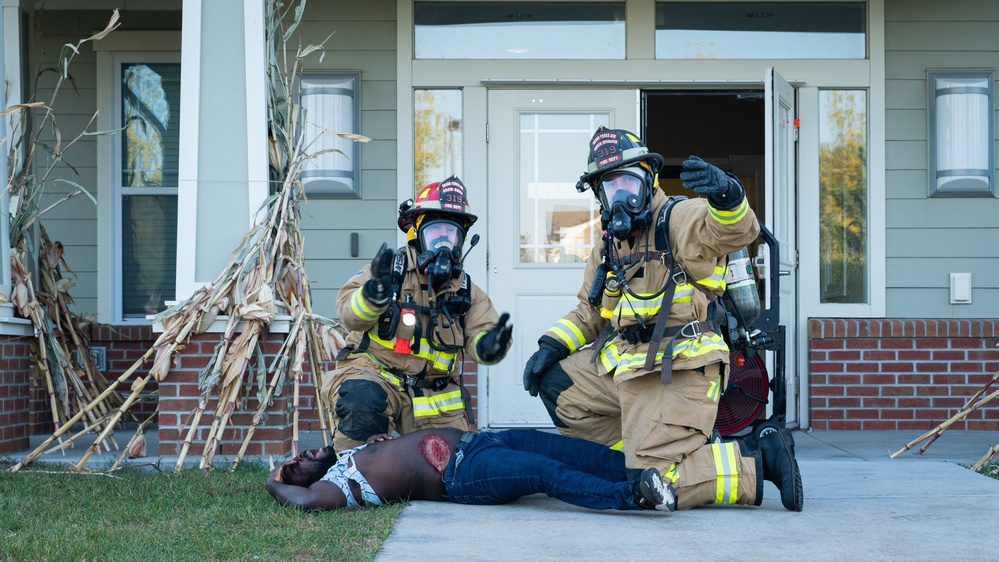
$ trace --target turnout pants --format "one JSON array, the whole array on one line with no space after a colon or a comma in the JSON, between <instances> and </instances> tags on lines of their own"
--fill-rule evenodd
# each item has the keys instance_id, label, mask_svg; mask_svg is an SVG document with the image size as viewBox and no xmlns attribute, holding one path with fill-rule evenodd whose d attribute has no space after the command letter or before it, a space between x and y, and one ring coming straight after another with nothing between
<instances>
[{"instance_id":1,"label":"turnout pants","mask_svg":"<svg viewBox=\"0 0 999 562\"><path fill-rule=\"evenodd\" d=\"M655 466L676 489L679 509L685 509L715 503L755 504L757 499L757 460L755 456L744 456L737 442L712 444L708 442L716 417L724 364L716 363L705 366L703 373L698 370L674 370L671 384L662 385L658 370L616 384L611 374L599 375L598 365L589 361L590 352L575 353L543 374L542 393L552 419L563 435L591 440L624 451L627 469L640 470ZM545 381L548 376L555 381Z\"/></svg>"},{"instance_id":2,"label":"turnout pants","mask_svg":"<svg viewBox=\"0 0 999 562\"><path fill-rule=\"evenodd\" d=\"M332 444L337 452L361 445L372 435L395 432L402 435L421 429L449 427L467 431L469 426L459 385L453 382L439 390L411 388L403 384L391 373L383 372L378 365L363 357L340 360L338 368L325 374L322 392L324 397L334 408L334 435Z\"/></svg>"}]
</instances>

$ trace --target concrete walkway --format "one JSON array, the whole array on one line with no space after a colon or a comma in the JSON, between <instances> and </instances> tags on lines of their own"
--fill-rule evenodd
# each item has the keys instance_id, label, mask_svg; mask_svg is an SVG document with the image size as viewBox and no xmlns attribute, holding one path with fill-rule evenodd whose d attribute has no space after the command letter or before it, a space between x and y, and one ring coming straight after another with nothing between
<instances>
[{"instance_id":1,"label":"concrete walkway","mask_svg":"<svg viewBox=\"0 0 999 562\"><path fill-rule=\"evenodd\" d=\"M376 560L380 562L442 559L515 561L552 560L729 560L748 561L993 560L997 558L994 526L999 514L999 481L961 467L976 462L999 440L999 432L948 431L921 455L907 452L892 460L888 457L922 432L885 432L795 431L796 452L806 494L803 513L784 511L776 487L766 482L763 506L709 507L673 513L588 511L537 494L504 506L472 506L432 502L414 502L405 510Z\"/></svg>"}]
</instances>

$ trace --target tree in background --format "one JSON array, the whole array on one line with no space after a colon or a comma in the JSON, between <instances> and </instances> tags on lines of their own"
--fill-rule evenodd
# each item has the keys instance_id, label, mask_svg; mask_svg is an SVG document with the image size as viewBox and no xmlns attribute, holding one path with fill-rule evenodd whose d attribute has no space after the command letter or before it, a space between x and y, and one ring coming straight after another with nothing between
<instances>
[{"instance_id":1,"label":"tree in background","mask_svg":"<svg viewBox=\"0 0 999 562\"><path fill-rule=\"evenodd\" d=\"M866 302L867 238L867 138L866 99L862 91L825 91L822 96L827 105L823 111L829 130L829 135L821 135L820 161L820 285L822 289L822 302L859 303Z\"/></svg>"}]
</instances>

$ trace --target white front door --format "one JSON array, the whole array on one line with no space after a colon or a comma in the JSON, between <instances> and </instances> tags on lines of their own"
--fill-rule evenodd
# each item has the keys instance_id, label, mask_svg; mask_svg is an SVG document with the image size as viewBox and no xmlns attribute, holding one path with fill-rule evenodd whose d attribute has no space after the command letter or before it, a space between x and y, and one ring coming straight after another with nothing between
<instances>
[{"instance_id":1,"label":"white front door","mask_svg":"<svg viewBox=\"0 0 999 562\"><path fill-rule=\"evenodd\" d=\"M499 427L553 426L539 397L532 397L523 389L522 376L526 361L538 348L537 339L560 318L576 306L588 252L600 234L599 206L590 192L578 193L574 186L586 167L589 140L599 125L637 131L639 106L637 90L579 91L491 90L488 95L488 182L487 289L497 311L511 313L514 341L510 354L499 364L480 370L479 388L486 391L485 401L480 395L480 426Z\"/></svg>"},{"instance_id":2,"label":"white front door","mask_svg":"<svg viewBox=\"0 0 999 562\"><path fill-rule=\"evenodd\" d=\"M779 256L765 256L768 279L771 267L777 267L779 275L779 289L780 323L785 329L784 345L785 363L786 402L782 405L785 409L786 421L789 426L797 425L799 409L797 401L799 384L797 365L797 284L796 193L796 158L795 91L773 68L767 68L765 78L766 125L765 146L766 225L779 243ZM774 376L780 376L773 353L768 353L768 371ZM766 301L771 302L773 286L767 282Z\"/></svg>"}]
</instances>

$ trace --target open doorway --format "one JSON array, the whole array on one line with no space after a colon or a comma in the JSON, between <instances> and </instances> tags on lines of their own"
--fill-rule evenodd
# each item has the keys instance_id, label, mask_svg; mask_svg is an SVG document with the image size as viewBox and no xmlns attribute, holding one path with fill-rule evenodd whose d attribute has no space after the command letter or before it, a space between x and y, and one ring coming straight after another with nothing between
<instances>
[{"instance_id":1,"label":"open doorway","mask_svg":"<svg viewBox=\"0 0 999 562\"><path fill-rule=\"evenodd\" d=\"M765 109L763 90L723 90L701 91L684 90L680 91L643 91L644 123L644 138L650 151L660 153L665 159L665 167L660 173L660 185L668 195L691 195L680 186L681 163L690 155L695 155L739 177L745 187L749 203L761 220L765 220L764 209Z\"/></svg>"}]
</instances>

